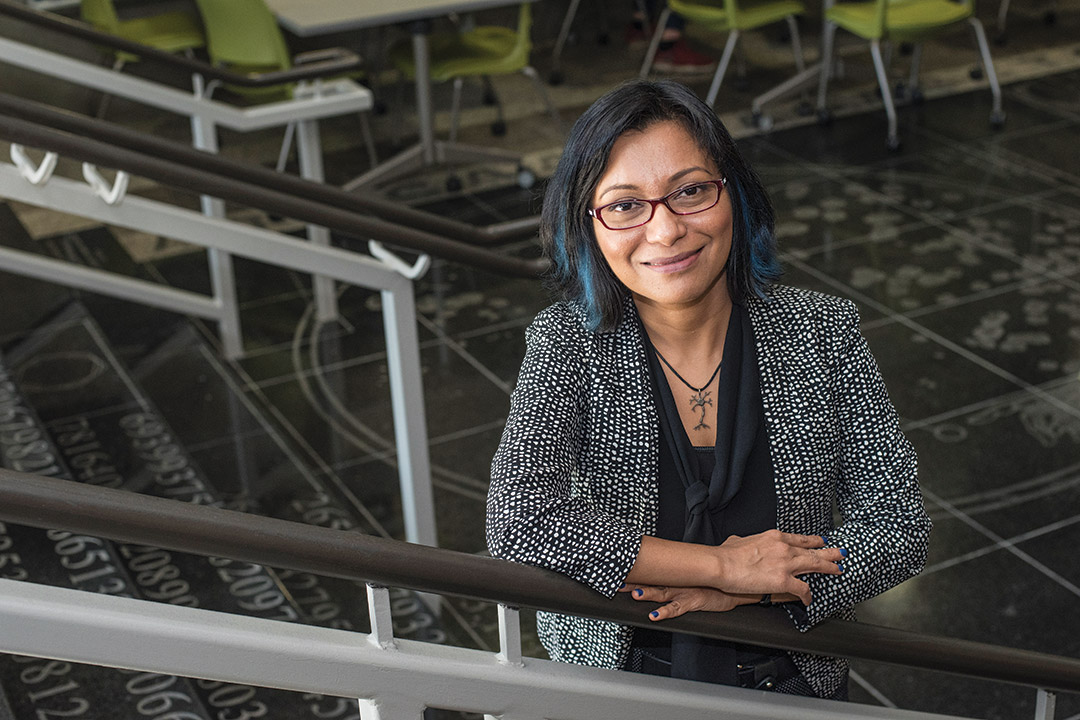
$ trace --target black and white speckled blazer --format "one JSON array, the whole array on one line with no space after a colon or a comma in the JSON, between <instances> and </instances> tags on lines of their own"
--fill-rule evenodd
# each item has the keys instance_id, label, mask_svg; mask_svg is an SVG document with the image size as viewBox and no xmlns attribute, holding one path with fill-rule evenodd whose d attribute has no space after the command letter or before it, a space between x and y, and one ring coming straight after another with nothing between
<instances>
[{"instance_id":1,"label":"black and white speckled blazer","mask_svg":"<svg viewBox=\"0 0 1080 720\"><path fill-rule=\"evenodd\" d=\"M493 556L559 571L612 598L634 563L644 534L654 534L658 511L659 422L649 380L644 345L628 299L626 320L612 333L587 331L583 309L571 303L558 303L541 312L527 331L527 348L501 442L493 461L487 509L487 542ZM917 482L915 452L903 434L874 360L858 328L858 313L851 301L777 285L766 300L746 303L755 337L767 431L776 484L778 528L786 532L827 535L830 545L849 549L841 576L809 575L813 598L805 617L791 617L803 631L825 617L854 618L853 606L920 572L925 561L930 525ZM626 668L633 629L613 623L539 612L538 631L553 660L610 668ZM832 696L844 678L845 660L794 654L797 666L820 696ZM843 521L835 527L832 510L835 501Z\"/></svg>"}]
</instances>

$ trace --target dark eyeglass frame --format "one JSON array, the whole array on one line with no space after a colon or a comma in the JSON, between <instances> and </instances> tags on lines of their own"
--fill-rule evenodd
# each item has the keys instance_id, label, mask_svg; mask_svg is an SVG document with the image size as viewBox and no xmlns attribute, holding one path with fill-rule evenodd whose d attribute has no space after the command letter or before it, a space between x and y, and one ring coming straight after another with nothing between
<instances>
[{"instance_id":1,"label":"dark eyeglass frame","mask_svg":"<svg viewBox=\"0 0 1080 720\"><path fill-rule=\"evenodd\" d=\"M691 183L679 188L660 198L654 199L628 198L620 200L587 210L587 214L600 222L605 228L615 231L634 229L642 226L650 222L655 214L656 206L662 203L673 214L683 216L700 213L715 207L723 193L726 183L726 176L721 178ZM604 210L610 207L632 201L650 203L650 213L645 220L637 224L625 227L613 228L606 223L602 216ZM687 212L680 212L671 207L669 200L691 186L711 184L716 186L718 191L715 201L709 206Z\"/></svg>"}]
</instances>

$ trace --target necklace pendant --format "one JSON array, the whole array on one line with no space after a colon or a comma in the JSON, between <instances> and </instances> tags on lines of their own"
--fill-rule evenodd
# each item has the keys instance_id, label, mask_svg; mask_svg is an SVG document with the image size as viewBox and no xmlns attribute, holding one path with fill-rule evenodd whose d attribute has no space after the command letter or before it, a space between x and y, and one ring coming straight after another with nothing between
<instances>
[{"instance_id":1,"label":"necklace pendant","mask_svg":"<svg viewBox=\"0 0 1080 720\"><path fill-rule=\"evenodd\" d=\"M694 430L705 429L709 429L710 426L705 422L706 410L706 405L712 406L711 391L702 388L694 393L690 398L691 410L700 410L700 415L699 422L695 425Z\"/></svg>"}]
</instances>

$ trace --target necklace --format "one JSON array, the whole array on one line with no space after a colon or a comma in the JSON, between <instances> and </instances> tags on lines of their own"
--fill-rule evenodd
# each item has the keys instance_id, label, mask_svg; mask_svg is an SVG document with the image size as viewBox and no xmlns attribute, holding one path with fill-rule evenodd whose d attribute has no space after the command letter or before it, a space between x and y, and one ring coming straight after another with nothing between
<instances>
[{"instance_id":1,"label":"necklace","mask_svg":"<svg viewBox=\"0 0 1080 720\"><path fill-rule=\"evenodd\" d=\"M691 409L700 410L701 416L698 423L693 429L709 429L709 425L705 423L706 405L712 406L711 391L706 389L713 382L722 367L722 359L705 385L699 388L693 386L683 378L658 350L654 349L656 355L684 385L695 393L690 398Z\"/></svg>"}]
</instances>

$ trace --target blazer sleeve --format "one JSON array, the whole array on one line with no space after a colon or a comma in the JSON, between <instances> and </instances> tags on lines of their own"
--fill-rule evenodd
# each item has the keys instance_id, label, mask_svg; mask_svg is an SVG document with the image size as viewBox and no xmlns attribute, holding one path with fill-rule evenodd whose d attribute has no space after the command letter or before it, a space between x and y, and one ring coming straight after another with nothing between
<instances>
[{"instance_id":1,"label":"blazer sleeve","mask_svg":"<svg viewBox=\"0 0 1080 720\"><path fill-rule=\"evenodd\" d=\"M486 527L488 548L492 556L558 571L612 598L635 562L643 534L611 514L599 511L583 498L575 485L589 480L580 476L579 461L586 423L588 380L587 352L589 336L562 306L554 306L538 316L526 334L527 350L511 400L511 407L501 441L493 460L487 503Z\"/></svg>"},{"instance_id":2,"label":"blazer sleeve","mask_svg":"<svg viewBox=\"0 0 1080 720\"><path fill-rule=\"evenodd\" d=\"M931 527L917 479L917 463L915 451L901 430L899 421L871 352L858 327L858 313L850 303L845 303L834 344L836 353L830 378L830 390L835 402L839 436L839 474L836 485L836 497L842 523L827 535L828 545L848 550L841 576L809 575L807 579L814 598L803 614L801 606L790 614L803 631L826 617L875 596L919 573L925 564Z\"/></svg>"}]
</instances>

